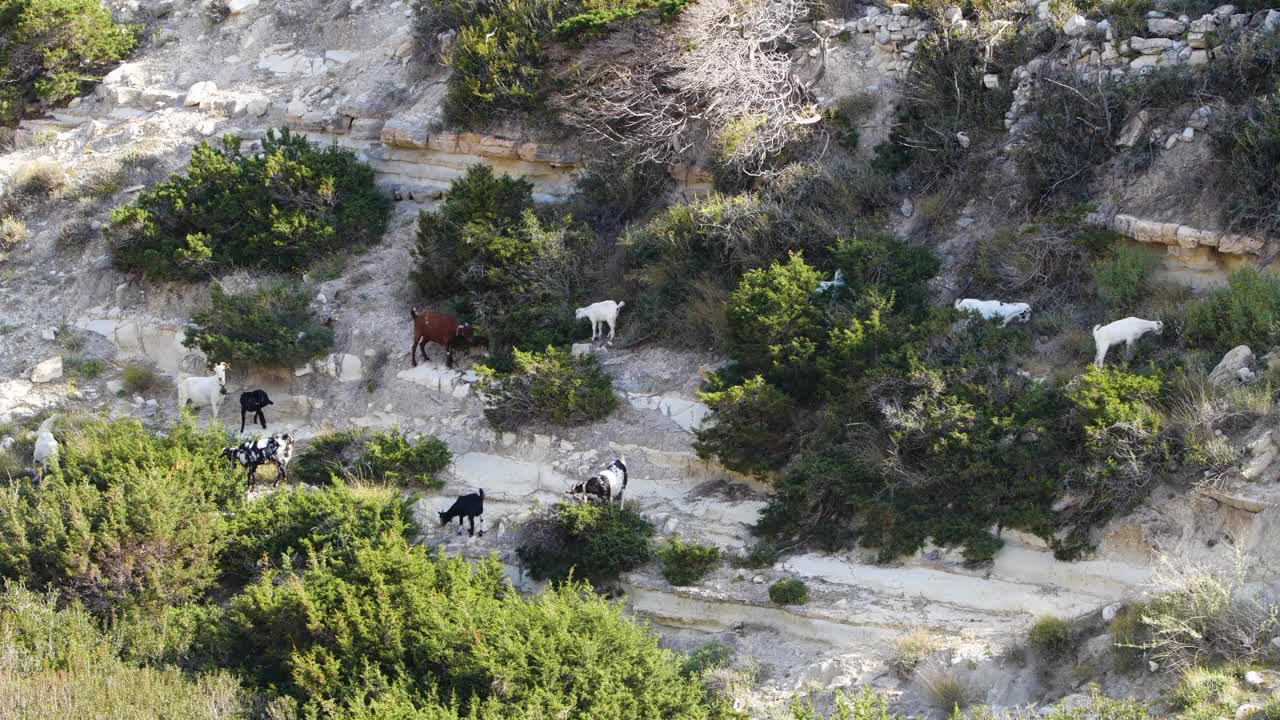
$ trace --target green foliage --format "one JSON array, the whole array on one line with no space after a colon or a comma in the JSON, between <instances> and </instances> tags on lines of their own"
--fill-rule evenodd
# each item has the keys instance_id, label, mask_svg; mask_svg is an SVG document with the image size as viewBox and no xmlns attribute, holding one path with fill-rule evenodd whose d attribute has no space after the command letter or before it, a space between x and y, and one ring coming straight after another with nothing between
<instances>
[{"instance_id":1,"label":"green foliage","mask_svg":"<svg viewBox=\"0 0 1280 720\"><path fill-rule=\"evenodd\" d=\"M228 527L230 538L221 554L220 561L224 576L236 580L251 580L263 569L290 565L292 556L311 557L349 552L359 540L379 538L388 533L408 537L416 533L412 518L412 499L401 498L388 493L384 496L355 495L341 485L320 492L308 491L300 487L263 496L251 502L232 518Z\"/></svg>"},{"instance_id":2,"label":"green foliage","mask_svg":"<svg viewBox=\"0 0 1280 720\"><path fill-rule=\"evenodd\" d=\"M1246 267L1231 273L1226 287L1213 290L1188 308L1185 332L1188 340L1207 347L1217 352L1223 352L1241 344L1248 344L1258 352L1263 352L1274 344L1280 331L1280 278L1258 269Z\"/></svg>"},{"instance_id":3,"label":"green foliage","mask_svg":"<svg viewBox=\"0 0 1280 720\"><path fill-rule=\"evenodd\" d=\"M195 313L190 320L183 342L186 347L200 350L213 362L225 361L233 365L243 363L262 366L295 367L331 351L334 340L333 331L317 322L310 308L310 293L302 286L281 282L247 295L229 295L217 284L211 286L210 306Z\"/></svg>"},{"instance_id":4,"label":"green foliage","mask_svg":"<svg viewBox=\"0 0 1280 720\"><path fill-rule=\"evenodd\" d=\"M608 157L591 162L576 181L573 195L568 202L568 214L592 227L601 236L613 238L627 225L643 218L664 205L674 183L671 175L663 165L652 162L636 161L626 157Z\"/></svg>"},{"instance_id":5,"label":"green foliage","mask_svg":"<svg viewBox=\"0 0 1280 720\"><path fill-rule=\"evenodd\" d=\"M531 184L527 180L494 175L489 165L476 164L463 177L453 181L440 210L419 213L413 277L420 291L431 298L453 298L455 306L472 318L499 351L518 343L527 347L569 343L574 333L573 307L580 292L578 257L592 239L566 218L556 223L544 223L534 212Z\"/></svg>"},{"instance_id":6,"label":"green foliage","mask_svg":"<svg viewBox=\"0 0 1280 720\"><path fill-rule=\"evenodd\" d=\"M785 393L768 383L760 376L755 376L739 384L728 386L713 373L707 389L699 393L699 399L707 405L716 419L715 423L705 424L695 431L694 449L703 459L716 455L728 469L763 476L782 467L795 448L795 406Z\"/></svg>"},{"instance_id":7,"label":"green foliage","mask_svg":"<svg viewBox=\"0 0 1280 720\"><path fill-rule=\"evenodd\" d=\"M1229 223L1242 229L1268 236L1280 231L1280 173L1277 169L1280 164L1280 96L1268 95L1248 101L1228 118L1228 125L1218 144L1225 150L1227 167L1225 172L1232 191L1228 196L1226 218Z\"/></svg>"},{"instance_id":8,"label":"green foliage","mask_svg":"<svg viewBox=\"0 0 1280 720\"><path fill-rule=\"evenodd\" d=\"M262 683L273 683L311 714L322 708L351 711L369 704L397 717L421 707L437 719L476 715L485 718L574 717L708 718L699 684L682 674L679 661L669 652L659 649L655 638L623 617L621 609L571 582L527 601L510 590L497 559L470 563L459 558L435 557L397 537L388 537L376 542L362 542L346 557L319 560L306 570L292 575L269 573L232 602L231 619L235 627L237 654Z\"/></svg>"},{"instance_id":9,"label":"green foliage","mask_svg":"<svg viewBox=\"0 0 1280 720\"><path fill-rule=\"evenodd\" d=\"M386 228L391 201L375 187L373 170L350 151L334 145L322 147L288 131L268 131L259 153L242 154L240 138L228 134L220 150L203 142L194 149L186 175L175 175L140 195L133 205L118 207L112 213L113 262L118 269L166 279L196 280L233 267L250 267L257 271L298 272L320 257L370 245L380 239Z\"/></svg>"},{"instance_id":10,"label":"green foliage","mask_svg":"<svg viewBox=\"0 0 1280 720\"><path fill-rule=\"evenodd\" d=\"M563 580L571 576L598 584L607 582L650 561L655 556L651 539L654 531L650 522L631 509L611 504L585 504L559 503L534 515L521 530L517 554L524 566L535 579Z\"/></svg>"},{"instance_id":11,"label":"green foliage","mask_svg":"<svg viewBox=\"0 0 1280 720\"><path fill-rule=\"evenodd\" d=\"M398 428L372 431L358 428L349 430L322 434L312 438L298 456L292 467L293 476L303 483L315 485L329 484L335 479L346 481L354 480L401 485L419 485L429 489L439 489L444 483L437 475L453 461L452 453L444 442L435 436L412 438Z\"/></svg>"},{"instance_id":12,"label":"green foliage","mask_svg":"<svg viewBox=\"0 0 1280 720\"><path fill-rule=\"evenodd\" d=\"M124 390L133 394L140 394L154 387L159 380L157 373L151 368L145 365L132 363L125 366L122 371L121 380Z\"/></svg>"},{"instance_id":13,"label":"green foliage","mask_svg":"<svg viewBox=\"0 0 1280 720\"><path fill-rule=\"evenodd\" d=\"M1149 292L1150 275L1159 262L1150 252L1131 243L1116 246L1107 257L1094 264L1094 277L1099 297L1111 307L1132 307L1135 302Z\"/></svg>"},{"instance_id":14,"label":"green foliage","mask_svg":"<svg viewBox=\"0 0 1280 720\"><path fill-rule=\"evenodd\" d=\"M215 578L215 558L226 540L222 508L232 507L244 489L243 480L217 457L228 438L218 430L201 431L186 419L163 438L151 435L136 420L84 420L60 435L61 454L39 483L18 479L0 490L0 577L22 581L34 588L52 588L79 600L93 613L104 616L119 608L138 606L154 607L185 602L197 597Z\"/></svg>"},{"instance_id":15,"label":"green foliage","mask_svg":"<svg viewBox=\"0 0 1280 720\"><path fill-rule=\"evenodd\" d=\"M791 720L902 720L902 715L890 711L888 698L883 694L868 686L864 686L859 693L851 697L839 689L835 693L831 713L825 716L815 709L811 701L795 700L789 710Z\"/></svg>"},{"instance_id":16,"label":"green foliage","mask_svg":"<svg viewBox=\"0 0 1280 720\"><path fill-rule=\"evenodd\" d=\"M821 313L812 296L820 280L819 274L804 262L800 255L793 253L787 263L747 271L731 297L727 309L729 337L729 351L747 373L792 374L793 368L813 365L824 328ZM804 383L806 379L797 377L796 382Z\"/></svg>"},{"instance_id":17,"label":"green foliage","mask_svg":"<svg viewBox=\"0 0 1280 720\"><path fill-rule=\"evenodd\" d=\"M495 119L504 111L528 112L543 108L551 84L544 69L547 59L546 45L553 40L576 42L607 31L611 24L651 12L667 19L679 13L689 0L447 0L443 2L414 0L415 30L420 45L432 46L439 31L457 29L457 36L447 61L451 69L444 104L445 119L451 124L478 128Z\"/></svg>"},{"instance_id":18,"label":"green foliage","mask_svg":"<svg viewBox=\"0 0 1280 720\"><path fill-rule=\"evenodd\" d=\"M674 586L689 586L698 582L717 567L721 561L721 553L719 548L713 545L686 544L680 541L679 536L672 536L668 544L659 548L657 553L662 565L663 577Z\"/></svg>"},{"instance_id":19,"label":"green foliage","mask_svg":"<svg viewBox=\"0 0 1280 720\"><path fill-rule=\"evenodd\" d=\"M770 586L768 592L771 602L782 605L802 605L807 603L809 598L807 585L801 580L794 578L786 578L777 581Z\"/></svg>"},{"instance_id":20,"label":"green foliage","mask_svg":"<svg viewBox=\"0 0 1280 720\"><path fill-rule=\"evenodd\" d=\"M12 249L27 238L27 228L25 222L20 218L13 215L5 215L0 220L0 254Z\"/></svg>"},{"instance_id":21,"label":"green foliage","mask_svg":"<svg viewBox=\"0 0 1280 720\"><path fill-rule=\"evenodd\" d=\"M140 667L117 656L117 639L105 631L76 603L60 609L56 594L41 595L13 585L0 594L0 710L0 714L15 720L96 720L100 718L180 718L192 720L238 720L249 716L252 700L233 675L222 670L193 678L173 668Z\"/></svg>"},{"instance_id":22,"label":"green foliage","mask_svg":"<svg viewBox=\"0 0 1280 720\"><path fill-rule=\"evenodd\" d=\"M1075 638L1074 633L1069 623L1063 619L1052 616L1043 616L1037 620L1029 630L1027 638L1029 645L1043 657L1050 660L1058 660L1073 652L1075 647Z\"/></svg>"},{"instance_id":23,"label":"green foliage","mask_svg":"<svg viewBox=\"0 0 1280 720\"><path fill-rule=\"evenodd\" d=\"M517 429L532 421L541 421L563 426L575 426L603 419L618 406L610 376L604 372L594 355L572 357L568 352L549 346L543 353L524 352L515 347L513 351L513 370L508 373L500 373L489 367L481 365L476 367L478 378L474 389L486 403L485 416L497 428Z\"/></svg>"},{"instance_id":24,"label":"green foliage","mask_svg":"<svg viewBox=\"0 0 1280 720\"><path fill-rule=\"evenodd\" d=\"M0 34L5 48L0 69L0 121L12 125L23 117L32 103L56 104L83 93L103 75L129 55L138 41L141 27L121 25L114 22L110 10L95 0L3 0L0 4Z\"/></svg>"},{"instance_id":25,"label":"green foliage","mask_svg":"<svg viewBox=\"0 0 1280 720\"><path fill-rule=\"evenodd\" d=\"M685 659L682 670L687 674L696 675L707 671L730 666L736 653L732 647L716 641L708 641L693 650Z\"/></svg>"},{"instance_id":26,"label":"green foliage","mask_svg":"<svg viewBox=\"0 0 1280 720\"><path fill-rule=\"evenodd\" d=\"M63 357L63 366L65 375L71 379L77 379L94 380L106 370L106 362L99 358L91 358L80 355L68 355Z\"/></svg>"},{"instance_id":27,"label":"green foliage","mask_svg":"<svg viewBox=\"0 0 1280 720\"><path fill-rule=\"evenodd\" d=\"M845 229L859 230L867 224L866 215L884 205L883 182L857 169L836 164L823 168L807 164L791 164L751 192L732 196L717 194L696 201L667 208L642 226L632 226L623 236L624 264L630 269L624 280L629 327L641 337L652 336L672 345L703 348L714 345L723 336L724 302L747 270L787 261L789 254L796 251L818 266L826 266L830 247Z\"/></svg>"},{"instance_id":28,"label":"green foliage","mask_svg":"<svg viewBox=\"0 0 1280 720\"><path fill-rule=\"evenodd\" d=\"M1091 366L1085 373L1077 378L1067 389L1067 396L1082 416L1086 429L1098 432L1119 424L1132 425L1148 432L1156 432L1160 429L1161 417L1153 405L1159 396L1161 388L1161 379L1158 375L1142 376L1111 366L1100 368Z\"/></svg>"}]
</instances>

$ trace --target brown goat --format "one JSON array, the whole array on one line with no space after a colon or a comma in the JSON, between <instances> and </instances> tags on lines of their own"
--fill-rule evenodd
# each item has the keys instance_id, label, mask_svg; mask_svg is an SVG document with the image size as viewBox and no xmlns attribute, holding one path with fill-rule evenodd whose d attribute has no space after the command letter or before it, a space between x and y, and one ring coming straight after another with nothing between
<instances>
[{"instance_id":1,"label":"brown goat","mask_svg":"<svg viewBox=\"0 0 1280 720\"><path fill-rule=\"evenodd\" d=\"M421 349L423 360L428 361L426 346L428 342L436 342L446 349L446 367L453 368L454 348L460 346L464 348L485 342L484 338L475 335L474 329L471 325L461 322L453 315L428 311L420 312L415 307L410 311L414 322L414 335L411 349L412 365L417 366L417 351Z\"/></svg>"}]
</instances>

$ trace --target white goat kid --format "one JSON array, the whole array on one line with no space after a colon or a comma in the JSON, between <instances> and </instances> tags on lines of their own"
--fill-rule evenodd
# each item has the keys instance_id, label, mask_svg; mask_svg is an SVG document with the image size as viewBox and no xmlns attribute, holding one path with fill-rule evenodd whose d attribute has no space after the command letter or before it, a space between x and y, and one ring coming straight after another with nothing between
<instances>
[{"instance_id":1,"label":"white goat kid","mask_svg":"<svg viewBox=\"0 0 1280 720\"><path fill-rule=\"evenodd\" d=\"M1024 323L1030 320L1032 308L1028 303L1007 303L995 300L982 300L967 298L955 301L954 306L957 311L976 313L984 319L1003 319L1002 327L1006 326L1012 321Z\"/></svg>"},{"instance_id":2,"label":"white goat kid","mask_svg":"<svg viewBox=\"0 0 1280 720\"><path fill-rule=\"evenodd\" d=\"M178 404L179 412L189 401L194 407L209 406L214 418L218 417L219 407L226 393L225 373L229 366L224 361L214 365L214 375L205 377L189 377L182 379L178 382Z\"/></svg>"},{"instance_id":3,"label":"white goat kid","mask_svg":"<svg viewBox=\"0 0 1280 720\"><path fill-rule=\"evenodd\" d=\"M609 327L608 340L613 341L618 313L626 303L609 300L594 303L585 307L576 309L575 314L575 319L587 319L591 321L593 328L592 341L596 340L599 335L603 335L602 323L607 323Z\"/></svg>"},{"instance_id":4,"label":"white goat kid","mask_svg":"<svg viewBox=\"0 0 1280 720\"><path fill-rule=\"evenodd\" d=\"M1131 348L1134 342L1146 334L1151 333L1158 335L1162 334L1164 324L1160 321L1151 321L1133 317L1129 317L1104 325L1095 325L1092 331L1097 350L1094 365L1101 368L1109 348L1119 344L1124 343L1127 349Z\"/></svg>"}]
</instances>

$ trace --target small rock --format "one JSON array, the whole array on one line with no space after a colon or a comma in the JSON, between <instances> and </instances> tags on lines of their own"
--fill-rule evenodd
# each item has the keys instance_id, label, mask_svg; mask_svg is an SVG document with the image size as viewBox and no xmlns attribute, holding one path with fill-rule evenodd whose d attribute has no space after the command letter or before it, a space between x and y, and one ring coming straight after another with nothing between
<instances>
[{"instance_id":1,"label":"small rock","mask_svg":"<svg viewBox=\"0 0 1280 720\"><path fill-rule=\"evenodd\" d=\"M1160 664L1154 661L1148 661L1148 667L1150 672L1154 673L1158 672L1160 668Z\"/></svg>"},{"instance_id":2,"label":"small rock","mask_svg":"<svg viewBox=\"0 0 1280 720\"><path fill-rule=\"evenodd\" d=\"M1213 109L1209 106L1202 106L1191 113L1187 120L1187 126L1196 130L1202 130L1206 129L1212 119Z\"/></svg>"},{"instance_id":3,"label":"small rock","mask_svg":"<svg viewBox=\"0 0 1280 720\"><path fill-rule=\"evenodd\" d=\"M1147 27L1150 34L1162 37L1172 37L1180 35L1187 30L1187 25L1177 19L1159 18L1152 18L1147 20Z\"/></svg>"},{"instance_id":4,"label":"small rock","mask_svg":"<svg viewBox=\"0 0 1280 720\"><path fill-rule=\"evenodd\" d=\"M905 3L893 3L890 7L891 13L896 16L901 16L906 14L910 10L910 6Z\"/></svg>"},{"instance_id":5,"label":"small rock","mask_svg":"<svg viewBox=\"0 0 1280 720\"><path fill-rule=\"evenodd\" d=\"M752 582L755 584L763 584L765 581L765 577L761 575L756 575L752 577Z\"/></svg>"},{"instance_id":6,"label":"small rock","mask_svg":"<svg viewBox=\"0 0 1280 720\"><path fill-rule=\"evenodd\" d=\"M63 364L61 356L56 356L45 360L34 367L30 378L32 383L45 383L60 379L63 375Z\"/></svg>"},{"instance_id":7,"label":"small rock","mask_svg":"<svg viewBox=\"0 0 1280 720\"><path fill-rule=\"evenodd\" d=\"M209 98L213 93L217 92L217 85L211 81L202 81L194 84L190 87L184 101L184 105L188 107L197 106Z\"/></svg>"},{"instance_id":8,"label":"small rock","mask_svg":"<svg viewBox=\"0 0 1280 720\"><path fill-rule=\"evenodd\" d=\"M900 212L903 217L910 218L914 213L914 204L909 197L904 199L900 206Z\"/></svg>"},{"instance_id":9,"label":"small rock","mask_svg":"<svg viewBox=\"0 0 1280 720\"><path fill-rule=\"evenodd\" d=\"M574 357L591 354L594 350L594 343L573 343L571 347L571 356Z\"/></svg>"},{"instance_id":10,"label":"small rock","mask_svg":"<svg viewBox=\"0 0 1280 720\"><path fill-rule=\"evenodd\" d=\"M1195 134L1195 130L1190 127L1186 127L1181 134L1181 139L1186 142L1190 142L1194 140Z\"/></svg>"},{"instance_id":11,"label":"small rock","mask_svg":"<svg viewBox=\"0 0 1280 720\"><path fill-rule=\"evenodd\" d=\"M1000 75L992 73L988 73L983 76L982 82L985 88L990 89L998 89L1000 86Z\"/></svg>"},{"instance_id":12,"label":"small rock","mask_svg":"<svg viewBox=\"0 0 1280 720\"><path fill-rule=\"evenodd\" d=\"M1080 37L1089 33L1096 28L1095 24L1085 18L1081 15L1077 14L1068 19L1063 27L1063 32L1069 37Z\"/></svg>"},{"instance_id":13,"label":"small rock","mask_svg":"<svg viewBox=\"0 0 1280 720\"><path fill-rule=\"evenodd\" d=\"M1131 147L1135 145L1144 133L1149 119L1149 111L1143 110L1129 119L1122 128L1120 134L1115 142L1118 147Z\"/></svg>"},{"instance_id":14,"label":"small rock","mask_svg":"<svg viewBox=\"0 0 1280 720\"><path fill-rule=\"evenodd\" d=\"M117 380L111 380L106 383L107 392L113 395L117 395L123 392L123 383Z\"/></svg>"},{"instance_id":15,"label":"small rock","mask_svg":"<svg viewBox=\"0 0 1280 720\"><path fill-rule=\"evenodd\" d=\"M964 131L956 132L956 138L962 148L966 149L971 145L971 140L969 136Z\"/></svg>"},{"instance_id":16,"label":"small rock","mask_svg":"<svg viewBox=\"0 0 1280 720\"><path fill-rule=\"evenodd\" d=\"M158 401L155 399L147 399L144 404L148 407L155 407L158 405Z\"/></svg>"},{"instance_id":17,"label":"small rock","mask_svg":"<svg viewBox=\"0 0 1280 720\"><path fill-rule=\"evenodd\" d=\"M1109 623L1113 621L1120 610L1122 606L1120 603L1113 603L1103 608L1102 613L1101 613L1103 621Z\"/></svg>"},{"instance_id":18,"label":"small rock","mask_svg":"<svg viewBox=\"0 0 1280 720\"><path fill-rule=\"evenodd\" d=\"M41 331L41 339L48 341L52 341L56 340L57 332L56 328L46 328Z\"/></svg>"},{"instance_id":19,"label":"small rock","mask_svg":"<svg viewBox=\"0 0 1280 720\"><path fill-rule=\"evenodd\" d=\"M1180 138L1180 134L1171 134L1166 140L1165 145L1164 143L1166 149L1170 149L1174 147Z\"/></svg>"},{"instance_id":20,"label":"small rock","mask_svg":"<svg viewBox=\"0 0 1280 720\"><path fill-rule=\"evenodd\" d=\"M1240 345L1227 352L1211 372L1209 376L1210 383L1220 386L1235 385L1239 377L1237 372L1241 369L1251 369L1255 360L1254 352L1246 345Z\"/></svg>"},{"instance_id":21,"label":"small rock","mask_svg":"<svg viewBox=\"0 0 1280 720\"><path fill-rule=\"evenodd\" d=\"M963 18L963 14L961 8L952 6L943 11L943 20L949 24L954 24L961 21Z\"/></svg>"},{"instance_id":22,"label":"small rock","mask_svg":"<svg viewBox=\"0 0 1280 720\"><path fill-rule=\"evenodd\" d=\"M1264 677L1257 671L1247 671L1244 676L1244 681L1250 688L1257 689L1262 687L1264 683Z\"/></svg>"}]
</instances>

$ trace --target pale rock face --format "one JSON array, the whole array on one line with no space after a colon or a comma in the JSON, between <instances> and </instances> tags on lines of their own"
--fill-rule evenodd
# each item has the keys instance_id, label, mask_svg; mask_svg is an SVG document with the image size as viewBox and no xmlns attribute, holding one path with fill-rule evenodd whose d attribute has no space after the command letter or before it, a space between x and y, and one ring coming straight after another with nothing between
<instances>
[{"instance_id":1,"label":"pale rock face","mask_svg":"<svg viewBox=\"0 0 1280 720\"><path fill-rule=\"evenodd\" d=\"M1177 19L1161 18L1152 18L1147 20L1147 27L1150 34L1163 37L1172 37L1180 35L1187 30L1187 25Z\"/></svg>"},{"instance_id":2,"label":"pale rock face","mask_svg":"<svg viewBox=\"0 0 1280 720\"><path fill-rule=\"evenodd\" d=\"M1251 369L1254 363L1254 352L1246 345L1240 345L1227 352L1222 359L1210 374L1209 379L1211 383L1221 386L1238 384L1239 370L1244 369Z\"/></svg>"},{"instance_id":3,"label":"pale rock face","mask_svg":"<svg viewBox=\"0 0 1280 720\"><path fill-rule=\"evenodd\" d=\"M61 356L55 356L39 363L32 371L31 378L31 382L36 383L47 383L59 379L63 376L63 364Z\"/></svg>"},{"instance_id":4,"label":"pale rock face","mask_svg":"<svg viewBox=\"0 0 1280 720\"><path fill-rule=\"evenodd\" d=\"M184 105L188 107L198 106L210 98L210 96L217 92L217 85L211 81L203 81L195 83L191 86L184 100Z\"/></svg>"},{"instance_id":5,"label":"pale rock face","mask_svg":"<svg viewBox=\"0 0 1280 720\"><path fill-rule=\"evenodd\" d=\"M237 15L245 13L254 9L259 5L259 0L230 0L228 6L231 15Z\"/></svg>"}]
</instances>

